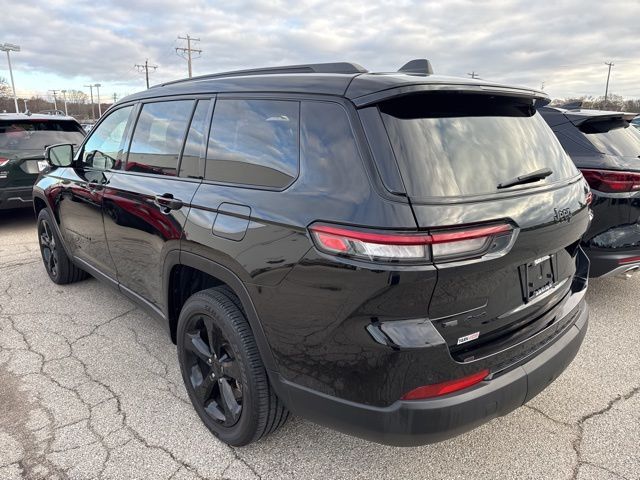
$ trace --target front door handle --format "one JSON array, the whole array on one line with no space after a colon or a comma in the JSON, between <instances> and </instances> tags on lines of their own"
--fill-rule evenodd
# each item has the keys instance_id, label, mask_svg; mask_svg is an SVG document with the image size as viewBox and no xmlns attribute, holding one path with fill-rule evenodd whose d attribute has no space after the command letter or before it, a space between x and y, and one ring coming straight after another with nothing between
<instances>
[{"instance_id":1,"label":"front door handle","mask_svg":"<svg viewBox=\"0 0 640 480\"><path fill-rule=\"evenodd\" d=\"M165 213L167 213L172 210L178 210L182 208L184 204L181 200L173 198L173 194L163 194L155 197L155 201L157 205L163 208Z\"/></svg>"}]
</instances>

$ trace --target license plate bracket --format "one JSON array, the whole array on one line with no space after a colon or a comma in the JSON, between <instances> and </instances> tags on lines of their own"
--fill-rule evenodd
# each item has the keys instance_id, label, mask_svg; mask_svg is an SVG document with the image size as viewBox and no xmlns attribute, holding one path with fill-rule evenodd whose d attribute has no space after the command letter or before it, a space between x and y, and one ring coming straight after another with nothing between
<instances>
[{"instance_id":1,"label":"license plate bracket","mask_svg":"<svg viewBox=\"0 0 640 480\"><path fill-rule=\"evenodd\" d=\"M524 300L528 302L534 299L549 290L555 285L556 281L555 255L548 255L539 258L522 266L521 271L522 283Z\"/></svg>"}]
</instances>

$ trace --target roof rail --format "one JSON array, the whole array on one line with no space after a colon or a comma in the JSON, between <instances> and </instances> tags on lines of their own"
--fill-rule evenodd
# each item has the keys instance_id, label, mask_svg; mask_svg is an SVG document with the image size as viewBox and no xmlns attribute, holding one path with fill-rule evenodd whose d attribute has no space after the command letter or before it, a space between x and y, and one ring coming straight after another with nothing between
<instances>
[{"instance_id":1,"label":"roof rail","mask_svg":"<svg viewBox=\"0 0 640 480\"><path fill-rule=\"evenodd\" d=\"M281 74L312 73L360 74L369 72L359 64L348 62L335 62L333 63L305 64L240 70L210 74L184 79L177 80L163 83L156 86L162 86L171 85L186 82L227 77L240 76L260 75Z\"/></svg>"},{"instance_id":2,"label":"roof rail","mask_svg":"<svg viewBox=\"0 0 640 480\"><path fill-rule=\"evenodd\" d=\"M427 59L415 59L408 62L401 67L398 71L403 73L422 74L426 74L430 75L434 73L430 61Z\"/></svg>"}]
</instances>

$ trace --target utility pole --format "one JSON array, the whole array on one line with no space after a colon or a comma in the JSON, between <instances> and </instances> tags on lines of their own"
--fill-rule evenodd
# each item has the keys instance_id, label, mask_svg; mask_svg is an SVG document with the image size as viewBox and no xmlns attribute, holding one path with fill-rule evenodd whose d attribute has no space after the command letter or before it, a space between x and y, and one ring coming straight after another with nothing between
<instances>
[{"instance_id":1,"label":"utility pole","mask_svg":"<svg viewBox=\"0 0 640 480\"><path fill-rule=\"evenodd\" d=\"M69 116L68 115L67 101L66 94L67 90L61 90L61 91L63 95L65 111L65 115Z\"/></svg>"},{"instance_id":2,"label":"utility pole","mask_svg":"<svg viewBox=\"0 0 640 480\"><path fill-rule=\"evenodd\" d=\"M95 120L95 114L93 98L93 85L91 84L89 85L84 85L85 88L90 88L91 109L92 115L92 120L96 121Z\"/></svg>"},{"instance_id":3,"label":"utility pole","mask_svg":"<svg viewBox=\"0 0 640 480\"><path fill-rule=\"evenodd\" d=\"M540 90L543 91L544 91L545 85L545 81L542 81L541 84Z\"/></svg>"},{"instance_id":4,"label":"utility pole","mask_svg":"<svg viewBox=\"0 0 640 480\"><path fill-rule=\"evenodd\" d=\"M145 59L145 61L144 65L140 64L136 64L134 67L138 69L138 71L143 71L144 69L146 80L146 86L148 90L149 88L149 68L151 68L155 71L158 67L157 65L149 65L148 63L148 59Z\"/></svg>"},{"instance_id":5,"label":"utility pole","mask_svg":"<svg viewBox=\"0 0 640 480\"><path fill-rule=\"evenodd\" d=\"M187 41L187 48L176 47L176 52L180 55L178 52L186 53L187 57L188 67L188 77L192 79L192 52L201 54L203 50L191 48L191 41L198 42L201 40L198 38L194 38L187 34L185 37L178 36L178 39Z\"/></svg>"},{"instance_id":6,"label":"utility pole","mask_svg":"<svg viewBox=\"0 0 640 480\"><path fill-rule=\"evenodd\" d=\"M54 110L57 110L57 100L56 95L58 91L53 89L48 91L52 92L53 97L54 101Z\"/></svg>"},{"instance_id":7,"label":"utility pole","mask_svg":"<svg viewBox=\"0 0 640 480\"><path fill-rule=\"evenodd\" d=\"M470 72L472 73L467 73L467 75L471 77L473 79L478 78L479 76L479 74L474 71Z\"/></svg>"},{"instance_id":8,"label":"utility pole","mask_svg":"<svg viewBox=\"0 0 640 480\"><path fill-rule=\"evenodd\" d=\"M117 95L114 91L113 96L113 103L116 103L117 101Z\"/></svg>"},{"instance_id":9,"label":"utility pole","mask_svg":"<svg viewBox=\"0 0 640 480\"><path fill-rule=\"evenodd\" d=\"M10 51L20 52L20 46L13 44L5 43L0 45L0 51L5 51L7 55L7 58L12 87L13 92L14 102L16 113L19 113L18 103L17 98L12 68L10 57Z\"/></svg>"},{"instance_id":10,"label":"utility pole","mask_svg":"<svg viewBox=\"0 0 640 480\"><path fill-rule=\"evenodd\" d=\"M98 114L99 112L98 118L102 117L101 116L101 111L100 96L99 89L101 86L101 84L97 83L93 85L96 88L97 92Z\"/></svg>"},{"instance_id":11,"label":"utility pole","mask_svg":"<svg viewBox=\"0 0 640 480\"><path fill-rule=\"evenodd\" d=\"M613 62L604 62L606 63L604 64L608 66L608 71L606 84L604 100L604 108L606 108L608 93L609 82L611 69L614 64Z\"/></svg>"}]
</instances>

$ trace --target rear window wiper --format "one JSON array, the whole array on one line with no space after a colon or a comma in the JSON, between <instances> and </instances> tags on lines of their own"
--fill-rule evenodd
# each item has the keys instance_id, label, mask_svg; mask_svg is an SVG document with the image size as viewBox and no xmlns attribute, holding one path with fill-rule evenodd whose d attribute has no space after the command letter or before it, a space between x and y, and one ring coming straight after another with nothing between
<instances>
[{"instance_id":1,"label":"rear window wiper","mask_svg":"<svg viewBox=\"0 0 640 480\"><path fill-rule=\"evenodd\" d=\"M497 187L497 189L503 189L518 185L520 185L539 181L553 174L552 170L548 168L544 168L539 170L523 175L517 177L511 180L501 183Z\"/></svg>"}]
</instances>

